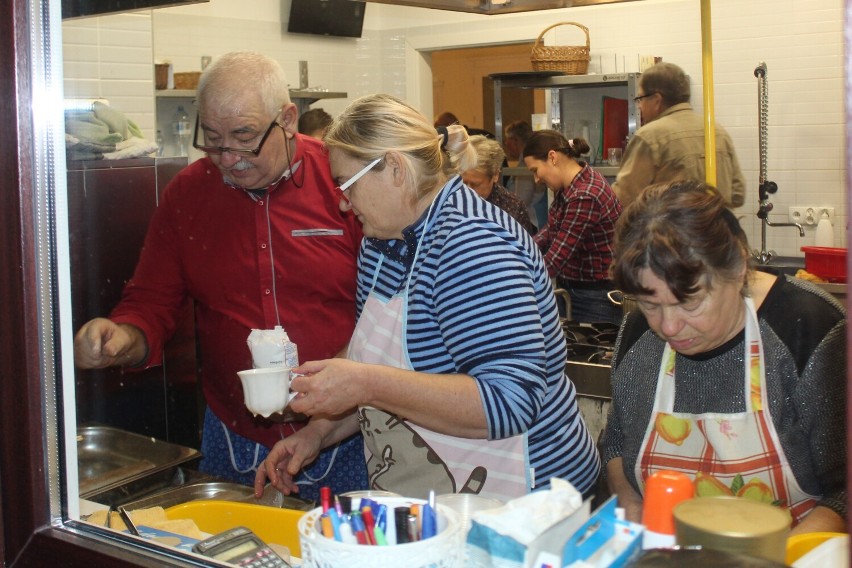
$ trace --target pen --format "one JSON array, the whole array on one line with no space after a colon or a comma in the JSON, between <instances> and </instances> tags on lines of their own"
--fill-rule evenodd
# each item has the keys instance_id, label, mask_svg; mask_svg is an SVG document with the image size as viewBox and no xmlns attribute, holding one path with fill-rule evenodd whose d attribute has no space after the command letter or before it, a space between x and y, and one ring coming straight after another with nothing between
<instances>
[{"instance_id":1,"label":"pen","mask_svg":"<svg viewBox=\"0 0 852 568\"><path fill-rule=\"evenodd\" d=\"M376 526L381 527L383 532L387 533L387 506L383 504L379 504L377 511L376 509L375 522Z\"/></svg>"},{"instance_id":2,"label":"pen","mask_svg":"<svg viewBox=\"0 0 852 568\"><path fill-rule=\"evenodd\" d=\"M382 505L380 507L384 508L385 523L384 534L389 545L397 545L397 537L395 511L391 508L389 514L386 506Z\"/></svg>"},{"instance_id":3,"label":"pen","mask_svg":"<svg viewBox=\"0 0 852 568\"><path fill-rule=\"evenodd\" d=\"M407 518L408 536L410 542L415 542L418 540L417 519L414 515L409 514Z\"/></svg>"},{"instance_id":4,"label":"pen","mask_svg":"<svg viewBox=\"0 0 852 568\"><path fill-rule=\"evenodd\" d=\"M334 508L330 508L328 512L328 516L331 522L334 538L337 542L342 542L342 539L340 531L340 518Z\"/></svg>"},{"instance_id":5,"label":"pen","mask_svg":"<svg viewBox=\"0 0 852 568\"><path fill-rule=\"evenodd\" d=\"M434 537L437 529L436 525L435 510L427 503L422 507L421 520L422 518L421 533L421 538L424 539Z\"/></svg>"},{"instance_id":6,"label":"pen","mask_svg":"<svg viewBox=\"0 0 852 568\"><path fill-rule=\"evenodd\" d=\"M339 517L341 517L344 513L341 501L340 500L338 495L334 495L334 508L336 511Z\"/></svg>"}]
</instances>

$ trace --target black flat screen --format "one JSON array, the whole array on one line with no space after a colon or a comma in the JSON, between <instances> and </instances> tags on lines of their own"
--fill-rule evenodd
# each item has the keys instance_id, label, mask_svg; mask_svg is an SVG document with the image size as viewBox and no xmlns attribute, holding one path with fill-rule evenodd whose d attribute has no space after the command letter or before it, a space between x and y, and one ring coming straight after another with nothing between
<instances>
[{"instance_id":1,"label":"black flat screen","mask_svg":"<svg viewBox=\"0 0 852 568\"><path fill-rule=\"evenodd\" d=\"M290 14L287 31L293 33L299 33L347 37L361 37L366 2L347 0L291 0Z\"/></svg>"}]
</instances>

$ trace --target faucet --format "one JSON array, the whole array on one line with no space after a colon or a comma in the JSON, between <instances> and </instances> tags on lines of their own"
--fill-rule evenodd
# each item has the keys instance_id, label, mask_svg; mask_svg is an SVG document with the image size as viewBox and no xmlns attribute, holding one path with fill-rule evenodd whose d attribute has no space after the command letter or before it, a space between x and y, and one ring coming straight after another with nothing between
<instances>
[{"instance_id":1,"label":"faucet","mask_svg":"<svg viewBox=\"0 0 852 568\"><path fill-rule=\"evenodd\" d=\"M759 205L757 216L762 220L761 235L761 250L752 250L752 255L758 263L763 265L768 264L775 253L770 250L766 250L766 226L783 227L788 226L797 228L800 237L805 237L805 231L801 224L792 222L784 223L774 223L769 220L769 213L773 208L773 204L769 202L769 195L775 193L778 189L777 183L766 180L768 104L768 88L766 83L767 65L762 61L753 72L758 81L759 146Z\"/></svg>"},{"instance_id":2,"label":"faucet","mask_svg":"<svg viewBox=\"0 0 852 568\"><path fill-rule=\"evenodd\" d=\"M769 213L773 207L772 203L768 201L768 193L775 193L777 190L777 186L774 182L768 181L764 181L760 184L759 191L760 201L757 216L762 220L761 233L761 249L752 251L752 255L759 264L764 265L769 263L775 254L774 251L766 250L766 230L767 226L774 227L797 227L800 237L804 237L806 232L800 223L789 222L783 223L774 223L769 220Z\"/></svg>"}]
</instances>

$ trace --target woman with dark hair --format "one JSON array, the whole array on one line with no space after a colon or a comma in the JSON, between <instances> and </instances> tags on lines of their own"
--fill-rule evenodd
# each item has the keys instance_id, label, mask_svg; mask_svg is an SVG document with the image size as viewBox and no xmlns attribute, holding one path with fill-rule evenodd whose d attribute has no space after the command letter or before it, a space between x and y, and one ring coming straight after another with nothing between
<instances>
[{"instance_id":1,"label":"woman with dark hair","mask_svg":"<svg viewBox=\"0 0 852 568\"><path fill-rule=\"evenodd\" d=\"M533 133L523 149L524 163L533 174L536 182L545 183L554 193L554 200L549 210L547 224L534 237L543 255L550 275L555 278L558 286L567 290L571 298L571 318L576 321L621 323L622 311L610 301L607 295L614 287L608 275L613 253L614 226L622 210L620 202L603 176L579 158L591 149L583 138L568 140L557 131L545 130Z\"/></svg>"},{"instance_id":2,"label":"woman with dark hair","mask_svg":"<svg viewBox=\"0 0 852 568\"><path fill-rule=\"evenodd\" d=\"M620 289L636 298L639 309L627 315L617 340L612 367L613 400L601 446L610 487L632 521L641 520L644 483L657 470L676 470L692 477L697 496L736 495L782 506L790 510L795 532L845 531L846 502L845 381L846 310L834 298L806 281L751 270L748 240L723 196L716 190L694 180L647 187L625 211L617 226L613 279Z\"/></svg>"}]
</instances>

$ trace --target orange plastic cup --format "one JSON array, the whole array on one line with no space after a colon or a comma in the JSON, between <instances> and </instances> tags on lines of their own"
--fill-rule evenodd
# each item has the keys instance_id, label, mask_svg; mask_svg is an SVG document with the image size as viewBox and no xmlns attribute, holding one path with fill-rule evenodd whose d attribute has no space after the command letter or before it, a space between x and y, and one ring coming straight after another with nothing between
<instances>
[{"instance_id":1,"label":"orange plastic cup","mask_svg":"<svg viewBox=\"0 0 852 568\"><path fill-rule=\"evenodd\" d=\"M694 487L690 478L682 473L666 470L653 473L646 482L643 509L642 523L648 531L668 535L675 535L675 528L673 510L674 506L684 500L692 498L694 494Z\"/></svg>"}]
</instances>

